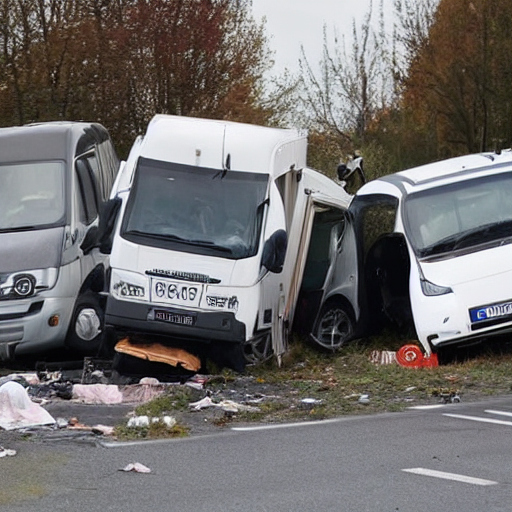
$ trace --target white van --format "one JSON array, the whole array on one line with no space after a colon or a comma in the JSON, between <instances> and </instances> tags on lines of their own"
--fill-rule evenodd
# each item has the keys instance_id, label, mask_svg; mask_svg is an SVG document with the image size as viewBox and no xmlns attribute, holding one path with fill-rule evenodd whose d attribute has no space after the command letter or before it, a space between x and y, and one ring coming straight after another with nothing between
<instances>
[{"instance_id":1,"label":"white van","mask_svg":"<svg viewBox=\"0 0 512 512\"><path fill-rule=\"evenodd\" d=\"M106 311L106 324L113 327L119 336L147 339L153 335L166 337L168 343L182 343L186 348L196 342L218 346L223 342L242 348L247 361L261 360L273 353L279 356L285 351L287 335L292 326L303 275L311 272L306 269L308 249L315 224L323 229L318 255L311 255L309 266L317 259L321 266L308 291L317 291L315 298L308 296L310 306L320 310L332 288L332 265L339 246L350 196L337 184L323 175L306 167L307 134L291 129L277 129L224 121L158 115L150 122L145 136L137 139L117 183L116 196L112 201L112 218L118 217L112 237L110 285ZM315 324L316 318L313 314L307 325Z\"/></svg>"},{"instance_id":2,"label":"white van","mask_svg":"<svg viewBox=\"0 0 512 512\"><path fill-rule=\"evenodd\" d=\"M500 153L486 153L464 156L426 165L383 177L368 183L358 190L350 207L350 212L358 253L358 296L354 306L359 312L357 317L360 326L377 330L388 323L416 335L428 355L450 345L470 343L490 336L512 331L512 152L508 150Z\"/></svg>"},{"instance_id":3,"label":"white van","mask_svg":"<svg viewBox=\"0 0 512 512\"><path fill-rule=\"evenodd\" d=\"M71 122L55 122L0 129L0 360L10 359L17 355L41 352L66 345L85 353L93 353L100 347L103 313L99 292L103 290L106 258L95 246L101 205L108 198L119 167L119 161L106 129L99 124Z\"/></svg>"}]
</instances>

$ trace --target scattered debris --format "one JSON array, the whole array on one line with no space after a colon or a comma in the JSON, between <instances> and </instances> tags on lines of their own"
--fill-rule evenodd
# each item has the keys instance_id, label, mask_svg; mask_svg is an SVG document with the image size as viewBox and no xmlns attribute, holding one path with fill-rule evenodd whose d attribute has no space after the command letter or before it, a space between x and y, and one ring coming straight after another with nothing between
<instances>
[{"instance_id":1,"label":"scattered debris","mask_svg":"<svg viewBox=\"0 0 512 512\"><path fill-rule=\"evenodd\" d=\"M402 366L410 368L433 367L439 366L437 354L432 353L430 356L425 356L421 348L418 345L410 343L402 346L396 353L396 361Z\"/></svg>"},{"instance_id":2,"label":"scattered debris","mask_svg":"<svg viewBox=\"0 0 512 512\"><path fill-rule=\"evenodd\" d=\"M396 351L375 350L370 353L370 361L375 364L385 365L390 364L396 364L397 362L396 355Z\"/></svg>"},{"instance_id":3,"label":"scattered debris","mask_svg":"<svg viewBox=\"0 0 512 512\"><path fill-rule=\"evenodd\" d=\"M185 384L186 385L195 389L200 390L204 388L204 386L208 381L208 377L204 376L205 375L196 374L186 381Z\"/></svg>"},{"instance_id":4,"label":"scattered debris","mask_svg":"<svg viewBox=\"0 0 512 512\"><path fill-rule=\"evenodd\" d=\"M94 434L101 435L110 436L114 435L115 427L99 424L98 425L94 425L91 429L91 430Z\"/></svg>"},{"instance_id":5,"label":"scattered debris","mask_svg":"<svg viewBox=\"0 0 512 512\"><path fill-rule=\"evenodd\" d=\"M11 449L7 449L2 446L0 446L0 458L6 457L9 456L15 456L17 452L16 451L16 450Z\"/></svg>"},{"instance_id":6,"label":"scattered debris","mask_svg":"<svg viewBox=\"0 0 512 512\"><path fill-rule=\"evenodd\" d=\"M171 428L176 425L177 422L175 418L167 415L160 417L150 417L146 415L143 415L130 418L127 423L127 426L131 428L138 427L148 427L152 423L158 423L160 422Z\"/></svg>"},{"instance_id":7,"label":"scattered debris","mask_svg":"<svg viewBox=\"0 0 512 512\"><path fill-rule=\"evenodd\" d=\"M459 403L461 400L459 391L454 389L441 388L441 389L432 391L432 396L439 396L442 403Z\"/></svg>"},{"instance_id":8,"label":"scattered debris","mask_svg":"<svg viewBox=\"0 0 512 512\"><path fill-rule=\"evenodd\" d=\"M34 403L30 398L27 391L22 385L15 381L9 381L0 386L0 428L7 430L12 430L20 428L55 424L55 419L43 408L38 404Z\"/></svg>"},{"instance_id":9,"label":"scattered debris","mask_svg":"<svg viewBox=\"0 0 512 512\"><path fill-rule=\"evenodd\" d=\"M138 384L132 384L120 387L122 394L124 403L142 403L147 402L163 394L168 387L168 385L160 383L158 379L146 377L140 380Z\"/></svg>"},{"instance_id":10,"label":"scattered debris","mask_svg":"<svg viewBox=\"0 0 512 512\"><path fill-rule=\"evenodd\" d=\"M119 471L129 472L146 473L151 473L151 469L146 466L140 463L136 462L135 463L131 463L126 466L123 468L119 469Z\"/></svg>"},{"instance_id":11,"label":"scattered debris","mask_svg":"<svg viewBox=\"0 0 512 512\"><path fill-rule=\"evenodd\" d=\"M79 400L85 403L94 404L118 404L123 402L123 394L117 385L109 384L75 384L73 387L73 399Z\"/></svg>"},{"instance_id":12,"label":"scattered debris","mask_svg":"<svg viewBox=\"0 0 512 512\"><path fill-rule=\"evenodd\" d=\"M300 401L303 407L308 409L312 408L316 405L319 405L323 403L323 400L319 399L311 398L304 398Z\"/></svg>"},{"instance_id":13,"label":"scattered debris","mask_svg":"<svg viewBox=\"0 0 512 512\"><path fill-rule=\"evenodd\" d=\"M363 394L359 396L358 402L365 405L370 403L370 399L368 394Z\"/></svg>"},{"instance_id":14,"label":"scattered debris","mask_svg":"<svg viewBox=\"0 0 512 512\"><path fill-rule=\"evenodd\" d=\"M153 362L160 362L175 366L179 365L186 369L193 371L198 371L201 367L201 362L199 358L182 349L173 347L167 347L158 343L144 344L132 344L128 338L124 338L115 345L115 351Z\"/></svg>"},{"instance_id":15,"label":"scattered debris","mask_svg":"<svg viewBox=\"0 0 512 512\"><path fill-rule=\"evenodd\" d=\"M202 399L198 401L188 404L192 409L198 411L204 408L212 407L216 407L226 412L231 413L236 413L241 411L252 412L257 412L261 410L257 407L251 406L239 403L229 400L223 400L219 402L214 402L208 395Z\"/></svg>"}]
</instances>

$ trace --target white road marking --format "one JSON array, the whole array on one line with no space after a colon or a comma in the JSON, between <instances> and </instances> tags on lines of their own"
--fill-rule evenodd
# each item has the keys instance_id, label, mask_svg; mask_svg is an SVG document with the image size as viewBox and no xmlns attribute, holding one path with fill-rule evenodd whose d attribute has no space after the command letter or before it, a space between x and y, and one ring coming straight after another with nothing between
<instances>
[{"instance_id":1,"label":"white road marking","mask_svg":"<svg viewBox=\"0 0 512 512\"><path fill-rule=\"evenodd\" d=\"M454 414L445 413L442 415L454 418L480 422L487 423L497 424L501 425L512 426L512 421L508 421L479 417Z\"/></svg>"},{"instance_id":2,"label":"white road marking","mask_svg":"<svg viewBox=\"0 0 512 512\"><path fill-rule=\"evenodd\" d=\"M417 406L413 406L409 407L409 409L422 410L427 410L431 409L444 408L445 406L445 404L438 404L434 405L429 405Z\"/></svg>"},{"instance_id":3,"label":"white road marking","mask_svg":"<svg viewBox=\"0 0 512 512\"><path fill-rule=\"evenodd\" d=\"M495 410L485 410L486 413L498 415L510 417L512 417L512 412L501 411Z\"/></svg>"},{"instance_id":4,"label":"white road marking","mask_svg":"<svg viewBox=\"0 0 512 512\"><path fill-rule=\"evenodd\" d=\"M407 469L403 469L402 471L415 474L450 480L482 486L496 485L499 483L494 481L471 477L463 475L451 473L444 472L422 468L411 468Z\"/></svg>"},{"instance_id":5,"label":"white road marking","mask_svg":"<svg viewBox=\"0 0 512 512\"><path fill-rule=\"evenodd\" d=\"M332 419L314 421L310 421L293 423L273 424L248 427L232 427L231 430L236 431L250 431L267 430L298 427L305 426L324 425L330 423L334 423L342 421L342 418L336 418Z\"/></svg>"}]
</instances>

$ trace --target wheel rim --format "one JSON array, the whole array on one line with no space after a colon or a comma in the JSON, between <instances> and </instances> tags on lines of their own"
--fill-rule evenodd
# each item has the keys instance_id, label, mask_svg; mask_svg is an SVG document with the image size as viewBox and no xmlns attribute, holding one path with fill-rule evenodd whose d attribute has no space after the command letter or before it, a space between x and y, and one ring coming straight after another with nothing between
<instances>
[{"instance_id":1,"label":"wheel rim","mask_svg":"<svg viewBox=\"0 0 512 512\"><path fill-rule=\"evenodd\" d=\"M93 341L101 332L101 322L99 316L94 308L83 308L77 316L75 324L75 331L77 336L84 341Z\"/></svg>"},{"instance_id":2,"label":"wheel rim","mask_svg":"<svg viewBox=\"0 0 512 512\"><path fill-rule=\"evenodd\" d=\"M270 334L261 337L254 340L249 341L244 344L243 351L244 357L247 363L252 364L258 364L263 362L271 358L273 354L272 343Z\"/></svg>"},{"instance_id":3,"label":"wheel rim","mask_svg":"<svg viewBox=\"0 0 512 512\"><path fill-rule=\"evenodd\" d=\"M340 308L335 308L327 311L320 319L316 333L316 340L323 347L331 349L336 349L340 347L349 339L353 332L351 320L345 311Z\"/></svg>"}]
</instances>

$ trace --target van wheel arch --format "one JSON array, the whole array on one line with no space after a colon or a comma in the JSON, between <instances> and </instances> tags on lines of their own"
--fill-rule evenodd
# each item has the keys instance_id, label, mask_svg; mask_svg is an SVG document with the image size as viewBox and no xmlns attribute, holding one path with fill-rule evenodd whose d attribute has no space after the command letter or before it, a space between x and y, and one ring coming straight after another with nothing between
<instances>
[{"instance_id":1,"label":"van wheel arch","mask_svg":"<svg viewBox=\"0 0 512 512\"><path fill-rule=\"evenodd\" d=\"M321 307L312 328L309 339L317 347L330 351L335 351L344 346L355 337L356 329L355 315L352 307L349 301L343 296L339 295L329 298Z\"/></svg>"}]
</instances>

